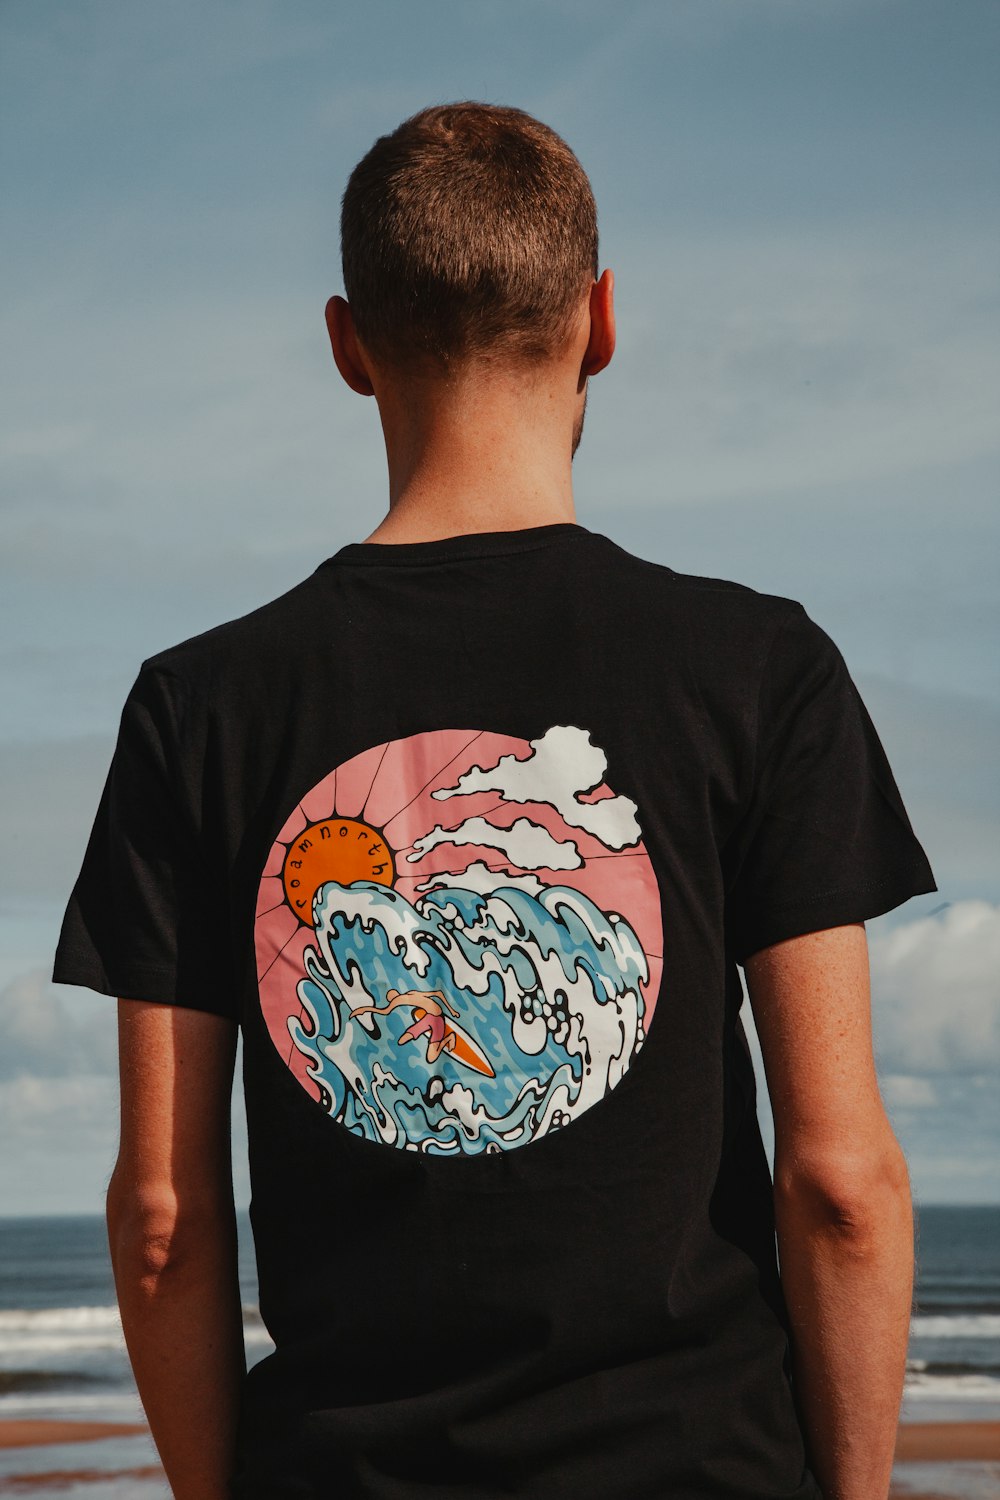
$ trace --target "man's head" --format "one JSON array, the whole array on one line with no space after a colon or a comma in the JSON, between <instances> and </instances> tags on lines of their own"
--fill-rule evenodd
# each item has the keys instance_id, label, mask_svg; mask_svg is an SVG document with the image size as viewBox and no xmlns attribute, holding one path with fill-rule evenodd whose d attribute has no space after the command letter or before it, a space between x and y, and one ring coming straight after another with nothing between
<instances>
[{"instance_id":1,"label":"man's head","mask_svg":"<svg viewBox=\"0 0 1000 1500\"><path fill-rule=\"evenodd\" d=\"M380 139L354 169L343 197L341 231L344 282L358 340L377 362L396 369L444 373L468 363L530 366L563 350L599 269L596 209L589 182L575 155L554 131L520 110L464 101L423 110Z\"/></svg>"}]
</instances>

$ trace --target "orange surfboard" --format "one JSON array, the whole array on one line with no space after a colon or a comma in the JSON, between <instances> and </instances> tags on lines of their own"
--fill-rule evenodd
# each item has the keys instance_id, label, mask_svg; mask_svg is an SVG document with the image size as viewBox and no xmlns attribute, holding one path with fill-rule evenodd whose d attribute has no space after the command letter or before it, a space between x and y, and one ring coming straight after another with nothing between
<instances>
[{"instance_id":1,"label":"orange surfboard","mask_svg":"<svg viewBox=\"0 0 1000 1500\"><path fill-rule=\"evenodd\" d=\"M486 1055L466 1031L451 1019L445 1018L446 1032L451 1034L455 1039L453 1048L448 1049L448 1055L473 1070L490 1077L496 1077L495 1072ZM416 1006L413 1011L413 1015L416 1020L422 1019L427 1013L422 1009Z\"/></svg>"}]
</instances>

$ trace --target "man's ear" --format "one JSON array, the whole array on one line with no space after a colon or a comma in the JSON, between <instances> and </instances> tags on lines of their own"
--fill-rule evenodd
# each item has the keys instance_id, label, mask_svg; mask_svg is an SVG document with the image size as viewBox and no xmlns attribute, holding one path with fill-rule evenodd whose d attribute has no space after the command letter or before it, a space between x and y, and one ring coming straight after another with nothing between
<instances>
[{"instance_id":1,"label":"man's ear","mask_svg":"<svg viewBox=\"0 0 1000 1500\"><path fill-rule=\"evenodd\" d=\"M358 343L350 307L344 298L336 295L329 299L324 311L334 359L341 376L351 389L360 395L371 396L375 393L368 371L367 363Z\"/></svg>"},{"instance_id":2,"label":"man's ear","mask_svg":"<svg viewBox=\"0 0 1000 1500\"><path fill-rule=\"evenodd\" d=\"M613 295L614 291L613 272L608 268L592 286L590 296L590 336L581 366L580 382L604 369L609 363L615 351L616 337Z\"/></svg>"}]
</instances>

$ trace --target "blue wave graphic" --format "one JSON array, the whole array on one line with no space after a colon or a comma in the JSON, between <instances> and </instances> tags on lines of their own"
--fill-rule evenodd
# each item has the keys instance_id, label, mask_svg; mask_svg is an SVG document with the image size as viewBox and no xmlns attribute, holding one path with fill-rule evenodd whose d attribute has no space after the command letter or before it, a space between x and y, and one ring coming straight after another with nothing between
<instances>
[{"instance_id":1,"label":"blue wave graphic","mask_svg":"<svg viewBox=\"0 0 1000 1500\"><path fill-rule=\"evenodd\" d=\"M330 881L319 888L313 910L317 945L305 950L306 975L296 989L305 1015L288 1019L291 1039L305 1058L325 1110L348 1129L372 1141L435 1155L476 1154L515 1148L569 1123L617 1085L644 1041L641 983L650 976L636 933L622 916L604 911L572 887L547 886L537 896L512 884L484 892L443 885L410 902L399 892L365 880L346 886ZM409 1004L382 1015L349 1013L362 1006L384 1006L388 991L443 991L457 1012L457 1024L490 1061L495 1077L476 1071L447 1050L428 1062L427 1036L400 1040L415 1018Z\"/></svg>"}]
</instances>

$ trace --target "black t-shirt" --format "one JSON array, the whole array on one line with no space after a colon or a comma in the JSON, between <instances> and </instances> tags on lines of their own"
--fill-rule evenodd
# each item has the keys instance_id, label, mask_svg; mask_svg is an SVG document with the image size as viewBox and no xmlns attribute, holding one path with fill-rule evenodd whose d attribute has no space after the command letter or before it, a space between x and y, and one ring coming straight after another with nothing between
<instances>
[{"instance_id":1,"label":"black t-shirt","mask_svg":"<svg viewBox=\"0 0 1000 1500\"><path fill-rule=\"evenodd\" d=\"M560 523L413 544L350 543L276 601L145 660L123 710L117 748L57 949L54 978L112 994L210 1011L241 1024L261 1313L277 1347L246 1379L236 1495L566 1500L818 1497L794 1406L785 1313L776 1267L770 1177L760 1138L737 966L757 949L804 932L866 920L936 887L871 721L837 647L796 601L643 561L580 525Z\"/></svg>"}]
</instances>

